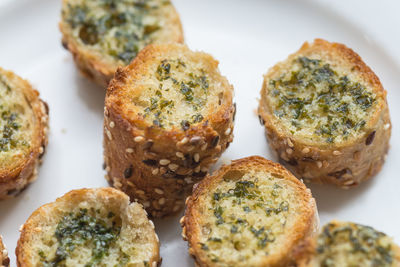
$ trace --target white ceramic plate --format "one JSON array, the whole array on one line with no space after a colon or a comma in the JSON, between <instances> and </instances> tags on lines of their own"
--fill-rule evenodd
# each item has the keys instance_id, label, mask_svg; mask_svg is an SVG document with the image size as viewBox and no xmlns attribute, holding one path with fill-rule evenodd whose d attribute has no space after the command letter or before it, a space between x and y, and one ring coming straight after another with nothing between
<instances>
[{"instance_id":1,"label":"white ceramic plate","mask_svg":"<svg viewBox=\"0 0 400 267\"><path fill-rule=\"evenodd\" d=\"M400 240L400 213L397 205L400 201L400 176L396 164L400 149L399 136L400 93L397 89L400 82L398 63L382 48L366 37L362 28L357 28L344 18L336 15L314 1L212 0L175 0L175 4L181 16L188 45L193 49L209 52L220 61L220 68L234 86L238 110L233 142L219 162L251 155L260 155L271 159L262 129L255 114L263 74L276 62L285 59L288 54L296 51L305 40L312 40L317 37L344 43L358 52L378 75L387 91L393 126L391 148L386 163L378 176L354 189L346 191L329 186L310 186L316 199L322 224L332 219L349 220L373 226ZM48 148L36 182L15 199L0 202L0 231L10 252L12 266L16 266L14 252L19 234L18 229L36 208L55 199L72 189L106 186L102 164L102 127L104 91L85 79L77 72L70 54L61 47L58 28L60 1L50 0L0 0L0 66L12 70L30 80L50 106L50 122L51 132ZM179 216L156 221L156 229L160 237L163 266L194 266L188 255L186 245L180 237Z\"/></svg>"}]
</instances>

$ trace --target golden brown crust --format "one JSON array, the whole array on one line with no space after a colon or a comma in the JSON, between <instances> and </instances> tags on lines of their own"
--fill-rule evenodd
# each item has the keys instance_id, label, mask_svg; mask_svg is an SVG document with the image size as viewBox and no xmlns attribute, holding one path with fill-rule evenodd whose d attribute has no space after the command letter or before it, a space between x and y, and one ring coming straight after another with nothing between
<instances>
[{"instance_id":1,"label":"golden brown crust","mask_svg":"<svg viewBox=\"0 0 400 267\"><path fill-rule=\"evenodd\" d=\"M7 250L3 243L1 234L0 237L0 267L9 267L10 259L9 259Z\"/></svg>"},{"instance_id":2,"label":"golden brown crust","mask_svg":"<svg viewBox=\"0 0 400 267\"><path fill-rule=\"evenodd\" d=\"M265 75L258 112L260 117L260 121L265 127L266 135L269 145L276 153L282 163L299 178L303 179L307 182L335 184L344 188L355 186L378 173L384 162L389 146L389 141L391 133L391 125L385 91L380 83L379 79L354 51L342 44L328 42L317 38L312 44L306 43L295 53L289 56L287 60L276 65ZM286 63L301 55L309 56L314 54L334 62L339 66L345 66L361 77L361 78L374 92L378 101L375 109L357 139L350 138L346 141L332 144L312 141L297 137L284 128L273 114L268 105L267 87L269 79L282 71Z\"/></svg>"},{"instance_id":3,"label":"golden brown crust","mask_svg":"<svg viewBox=\"0 0 400 267\"><path fill-rule=\"evenodd\" d=\"M210 166L214 164L233 139L233 122L235 108L232 103L233 88L224 77L219 74L221 81L221 86L224 90L224 102L211 114L205 114L202 122L191 125L189 129L185 131L177 127L167 130L148 124L134 107L125 108L122 99L130 99L125 88L127 83L131 86L140 75L147 72L148 65L158 58L166 56L173 52L193 53L184 46L171 44L169 45L151 45L142 50L131 64L123 69L119 69L109 86L105 102L104 121L104 157L107 174L106 178L113 186L126 192L132 199L140 202L152 216L158 217L177 212L183 207L184 196L190 193L193 184L205 176ZM213 70L217 69L218 63L207 54L196 52L198 59L208 62ZM167 160L168 164L161 164L161 160ZM136 90L141 90L139 85ZM129 177L125 176L128 171Z\"/></svg>"},{"instance_id":4,"label":"golden brown crust","mask_svg":"<svg viewBox=\"0 0 400 267\"><path fill-rule=\"evenodd\" d=\"M107 87L118 67L124 67L120 64L117 64L108 60L98 52L92 50L81 44L73 35L71 27L65 20L61 20L59 27L62 34L62 46L72 53L75 64L83 75L104 88ZM168 28L169 36L169 40L164 40L156 41L156 43L184 43L184 39L182 25L178 14L171 3L172 11L168 16L166 24ZM72 0L63 0L63 5L64 7Z\"/></svg>"},{"instance_id":5,"label":"golden brown crust","mask_svg":"<svg viewBox=\"0 0 400 267\"><path fill-rule=\"evenodd\" d=\"M32 109L34 118L32 122L33 126L33 133L30 148L24 155L13 159L9 166L0 169L0 200L7 199L18 195L29 183L33 182L36 178L41 157L43 156L48 141L47 137L48 127L48 112L49 112L47 103L39 98L39 92L33 89L29 82L21 78L13 73L0 68L0 76L3 75L13 82L14 87L13 90L17 90L21 91L30 106L24 108Z\"/></svg>"},{"instance_id":6,"label":"golden brown crust","mask_svg":"<svg viewBox=\"0 0 400 267\"><path fill-rule=\"evenodd\" d=\"M254 156L232 161L231 165L226 165L211 175L209 175L194 187L192 196L187 198L186 203L185 215L181 218L182 233L183 239L188 241L189 245L189 252L194 259L197 266L225 266L224 263L218 264L212 262L206 255L205 251L199 245L202 219L202 208L204 196L211 192L222 181L224 176L227 172L239 170L245 172L252 170L271 172L278 174L283 179L287 180L298 196L298 201L302 203L301 207L297 212L301 214L294 225L293 229L286 229L286 234L290 237L285 244L282 244L280 248L275 250L275 252L264 257L253 266L287 266L293 262L292 250L296 249L299 244L308 237L315 235L319 224L318 216L315 201L312 197L309 189L280 164L270 161L258 156ZM241 264L248 264L245 262Z\"/></svg>"},{"instance_id":7,"label":"golden brown crust","mask_svg":"<svg viewBox=\"0 0 400 267\"><path fill-rule=\"evenodd\" d=\"M150 266L157 266L161 261L159 250L159 242L157 234L154 231L154 226L152 222L148 220L146 213L139 204L135 203L129 204L129 200L127 195L120 191L112 188L100 188L96 189L85 189L73 190L67 193L63 196L59 198L54 202L46 204L34 211L25 223L20 230L21 234L17 244L16 251L17 267L31 267L36 266L32 259L37 251L32 249L32 240L41 233L41 230L45 224L43 221L50 222L49 216L56 218L61 218L66 213L65 206L70 208L69 213L74 208L79 206L82 202L95 203L100 203L100 205L106 205L110 208L115 206L119 207L119 216L124 220L123 224L128 224L140 222L147 228L142 230L147 232L151 228L151 232L145 237L150 241L152 246L151 251L151 256L148 260ZM115 207L112 211L116 212Z\"/></svg>"}]
</instances>

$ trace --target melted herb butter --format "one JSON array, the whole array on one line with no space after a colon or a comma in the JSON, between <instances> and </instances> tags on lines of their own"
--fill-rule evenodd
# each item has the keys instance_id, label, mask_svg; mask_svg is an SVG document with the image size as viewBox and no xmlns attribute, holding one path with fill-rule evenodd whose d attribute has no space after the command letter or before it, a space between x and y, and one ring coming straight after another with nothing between
<instances>
[{"instance_id":1,"label":"melted herb butter","mask_svg":"<svg viewBox=\"0 0 400 267\"><path fill-rule=\"evenodd\" d=\"M210 196L210 213L211 223L215 226L204 225L202 231L203 235L203 242L199 243L200 248L205 251L212 261L216 262L226 260L217 256L215 252L219 250L224 251L228 249L236 255L238 261L244 261L258 254L265 255L268 250L268 246L276 241L276 236L282 234L284 229L289 211L289 204L282 195L283 188L275 182L268 185L260 185L257 177L246 177L246 180L234 181L225 181L231 185L224 190L218 189Z\"/></svg>"},{"instance_id":2,"label":"melted herb butter","mask_svg":"<svg viewBox=\"0 0 400 267\"><path fill-rule=\"evenodd\" d=\"M19 130L21 126L22 121L18 113L13 111L14 104L10 101L12 97L12 90L10 86L5 79L0 76L0 113L1 117L0 128L0 152L5 152L9 151L18 147L27 147L29 146L28 142L23 139Z\"/></svg>"},{"instance_id":3,"label":"melted herb butter","mask_svg":"<svg viewBox=\"0 0 400 267\"><path fill-rule=\"evenodd\" d=\"M154 40L157 33L162 27L158 14L163 6L171 4L169 0L98 0L90 1L80 0L73 4L69 3L67 7L62 12L63 17L71 26L75 35L86 45L98 50L106 53L115 59L127 64L136 56L139 51Z\"/></svg>"},{"instance_id":4,"label":"melted herb butter","mask_svg":"<svg viewBox=\"0 0 400 267\"><path fill-rule=\"evenodd\" d=\"M115 216L113 213L109 213L107 217L111 222L110 224L103 220L90 215L87 209L80 209L78 213L71 213L63 217L57 226L55 232L55 236L58 242L58 246L53 258L48 259L43 251L38 252L44 267L57 266L65 266L66 259L75 251L79 251L79 247L87 247L92 249L91 257L84 266L87 267L96 266L101 262L104 257L109 255L109 248L114 244L118 237L121 229L117 225ZM129 260L129 256L121 251L119 266L124 266Z\"/></svg>"},{"instance_id":5,"label":"melted herb butter","mask_svg":"<svg viewBox=\"0 0 400 267\"><path fill-rule=\"evenodd\" d=\"M151 96L147 106L144 110L144 116L152 119L153 125L161 127L171 126L177 123L184 130L188 130L191 124L198 123L204 119L201 113L202 108L205 106L209 92L209 84L207 76L203 69L194 69L190 68L180 59L166 59L161 61L156 70L155 75L158 81L158 89L149 88ZM177 122L172 119L173 114L176 110L176 105L183 105L189 109L190 114L185 114L184 118Z\"/></svg>"},{"instance_id":6,"label":"melted herb butter","mask_svg":"<svg viewBox=\"0 0 400 267\"><path fill-rule=\"evenodd\" d=\"M322 267L372 266L377 267L387 267L392 266L393 260L393 253L391 248L390 239L383 233L376 231L371 227L350 223L343 225L327 224L318 238L317 249L316 249L318 260Z\"/></svg>"},{"instance_id":7,"label":"melted herb butter","mask_svg":"<svg viewBox=\"0 0 400 267\"><path fill-rule=\"evenodd\" d=\"M292 132L298 132L311 126L315 129L314 134L323 139L329 143L335 142L336 139L346 139L349 135L354 134L359 130L363 128L366 122L365 119L371 111L375 101L375 95L367 90L365 86L358 82L353 82L346 76L341 76L327 64L320 60L304 57L300 57L293 61L292 70L269 82L269 93L273 100L272 103L275 116L281 119Z\"/></svg>"}]
</instances>

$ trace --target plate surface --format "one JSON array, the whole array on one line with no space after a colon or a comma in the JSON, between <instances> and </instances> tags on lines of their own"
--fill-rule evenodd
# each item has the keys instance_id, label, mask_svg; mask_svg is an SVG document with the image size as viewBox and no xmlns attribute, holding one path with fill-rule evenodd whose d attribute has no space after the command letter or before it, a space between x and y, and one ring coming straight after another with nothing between
<instances>
[{"instance_id":1,"label":"plate surface","mask_svg":"<svg viewBox=\"0 0 400 267\"><path fill-rule=\"evenodd\" d=\"M390 151L382 171L373 179L354 189L346 191L329 186L310 186L318 206L322 224L332 219L349 220L370 225L394 237L400 243L400 212L397 206L400 201L400 179L395 165L400 156L399 129L400 91L396 90L400 82L398 63L382 47L375 44L372 38L366 36L363 29L357 27L344 18L335 14L316 2L310 1L248 0L207 0L201 1L175 0L175 4L182 18L187 43L192 49L206 51L219 60L221 71L235 87L235 94L238 110L234 134L234 141L222 157L219 164L230 160L252 155L259 155L272 159L261 127L255 112L263 75L271 66L299 48L304 41L319 37L344 43L355 50L378 75L387 91L393 126ZM18 229L36 208L55 199L72 189L106 186L102 164L102 126L104 91L85 79L77 72L70 54L61 47L57 23L60 15L60 1L48 0L15 0L0 2L0 66L14 71L31 82L40 92L42 97L50 106L50 132L49 144L37 181L15 199L0 202L0 229L12 260L11 266L15 266L14 251L19 234ZM156 230L160 237L163 266L193 266L193 262L188 256L186 243L180 237L179 216L156 220Z\"/></svg>"}]
</instances>

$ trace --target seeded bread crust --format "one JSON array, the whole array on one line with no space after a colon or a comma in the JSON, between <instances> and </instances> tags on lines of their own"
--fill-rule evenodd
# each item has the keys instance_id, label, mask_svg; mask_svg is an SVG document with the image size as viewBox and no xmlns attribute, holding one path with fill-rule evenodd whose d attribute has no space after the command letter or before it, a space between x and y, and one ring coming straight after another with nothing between
<instances>
[{"instance_id":1,"label":"seeded bread crust","mask_svg":"<svg viewBox=\"0 0 400 267\"><path fill-rule=\"evenodd\" d=\"M296 264L293 266L300 267L317 267L322 266L323 263L318 260L318 253L317 249L318 245L318 240L319 236L323 234L324 229L329 225L327 223L321 230L320 235L309 238L304 241L295 251L293 255L296 260ZM392 264L380 265L373 265L377 263L373 263L371 259L370 265L364 265L366 266L385 266L396 267L400 266L400 247L396 244L389 237L390 243L390 249L392 253ZM349 227L352 228L358 224L347 222L342 222L334 220L329 223L332 227L334 229ZM342 259L349 261L349 266L353 266L350 261L353 256L353 251L350 253L342 255ZM339 265L336 261L336 265L328 265L331 266L335 266L346 267L347 266ZM343 245L343 249L347 248L346 245ZM374 256L369 254L368 254L365 256ZM361 262L357 263L361 266ZM368 242L367 238L365 242Z\"/></svg>"},{"instance_id":2,"label":"seeded bread crust","mask_svg":"<svg viewBox=\"0 0 400 267\"><path fill-rule=\"evenodd\" d=\"M30 183L36 179L39 165L47 144L48 120L48 107L46 102L42 101L39 97L39 92L33 89L29 82L9 71L4 70L0 68L0 77L4 78L11 89L23 94L28 104L21 103L22 107L15 108L14 112L20 112L25 109L32 109L33 116L28 122L24 121L27 124L33 124L27 127L32 128L32 134L29 149L22 154L13 154L10 159L6 159L7 163L0 167L0 200L8 199L17 195ZM6 152L0 152L0 155Z\"/></svg>"},{"instance_id":3,"label":"seeded bread crust","mask_svg":"<svg viewBox=\"0 0 400 267\"><path fill-rule=\"evenodd\" d=\"M258 112L261 124L265 126L266 135L269 145L276 153L280 161L284 165L298 177L307 182L334 184L346 189L357 185L378 173L382 166L389 148L389 141L391 133L391 125L386 97L386 92L382 86L379 79L354 51L342 44L328 42L317 38L312 44L304 43L300 50L289 56L287 60L279 63L272 67L264 77L264 80ZM308 141L289 132L274 115L268 103L268 83L272 79L285 71L294 59L300 56L316 56L334 63L339 67L351 70L351 74L360 77L366 85L375 93L377 101L374 113L370 117L358 138L346 140L332 144Z\"/></svg>"},{"instance_id":4,"label":"seeded bread crust","mask_svg":"<svg viewBox=\"0 0 400 267\"><path fill-rule=\"evenodd\" d=\"M224 166L212 175L208 175L205 179L195 186L192 196L187 198L185 214L180 221L183 229L182 232L183 239L188 241L190 255L195 259L196 266L288 266L293 263L292 252L296 249L298 245L309 237L315 235L319 224L318 216L315 201L312 197L309 189L281 165L257 156L253 156L246 158L232 161L231 165ZM251 258L241 262L236 262L228 256L223 257L219 262L215 262L210 259L202 247L200 237L203 233L202 226L207 220L205 210L210 208L210 204L205 202L207 195L214 191L217 185L224 181L225 174L238 172L246 173L252 171L257 171L269 173L273 173L280 179L286 180L296 193L296 201L300 203L296 214L297 218L290 218L295 220L292 228L286 228L281 243L275 246L274 251L269 253L266 249L266 256L258 257L256 260ZM238 252L236 250L232 250L232 256ZM216 226L211 226L211 234ZM260 220L260 218L254 218L254 222ZM263 199L267 203L270 199ZM225 213L229 214L229 210Z\"/></svg>"},{"instance_id":5,"label":"seeded bread crust","mask_svg":"<svg viewBox=\"0 0 400 267\"><path fill-rule=\"evenodd\" d=\"M1 234L0 237L0 267L9 267L9 265L10 261L8 257L8 252L6 248L3 243Z\"/></svg>"},{"instance_id":6,"label":"seeded bread crust","mask_svg":"<svg viewBox=\"0 0 400 267\"><path fill-rule=\"evenodd\" d=\"M151 45L142 50L133 62L125 68L118 69L114 78L110 83L105 101L104 120L104 152L105 168L107 172L106 178L111 185L127 193L132 199L140 202L152 216L159 217L179 211L184 205L184 198L191 190L193 184L203 178L222 153L233 139L233 127L235 107L232 103L233 88L223 76L218 72L218 62L209 55L201 52L191 52L186 46L170 44L168 45ZM151 79L152 74L147 74L151 65L172 55L176 55L192 57L208 66L205 72L212 74L223 94L216 109L203 114L203 120L198 123L192 123L185 132L178 124L169 129L163 129L145 121L136 107L123 108L122 99L130 99L128 90L131 86L137 93L148 88L142 88L140 82L134 83L142 79ZM195 64L190 61L186 64ZM210 87L209 90L217 90Z\"/></svg>"},{"instance_id":7,"label":"seeded bread crust","mask_svg":"<svg viewBox=\"0 0 400 267\"><path fill-rule=\"evenodd\" d=\"M112 60L109 60L100 53L92 50L75 37L73 33L73 30L68 22L62 17L59 27L62 34L62 44L64 48L70 51L73 56L76 65L82 74L102 87L106 88L108 85L118 67L122 67L123 65L119 64ZM164 23L162 32L153 43L183 43L184 41L182 25L178 14L172 4L170 4L165 11L163 15ZM67 10L68 4L74 3L78 0L63 0L63 10Z\"/></svg>"},{"instance_id":8,"label":"seeded bread crust","mask_svg":"<svg viewBox=\"0 0 400 267\"><path fill-rule=\"evenodd\" d=\"M157 235L154 230L154 224L147 218L147 214L140 204L134 202L130 203L127 195L120 191L112 188L99 188L97 189L81 189L71 191L59 198L54 202L42 206L32 213L32 214L21 228L21 234L16 248L17 266L22 267L39 266L42 261L38 254L38 250L46 251L44 243L47 235L51 234L49 228L53 229L60 221L65 216L76 211L80 208L91 209L103 209L100 214L107 212L99 217L105 220L111 217L106 213L112 212L114 217L121 221L121 229L115 242L119 242L120 249L128 249L129 246L135 246L133 251L138 251L143 254L137 255L132 255L128 264L145 267L149 266L154 267L159 266L161 259L159 253L159 240ZM111 266L109 262L103 262L108 260L103 257L101 266ZM75 260L82 260L82 255L78 253ZM66 264L66 266L77 266L75 265ZM84 261L91 259L83 258ZM108 258L114 255L107 255Z\"/></svg>"}]
</instances>

